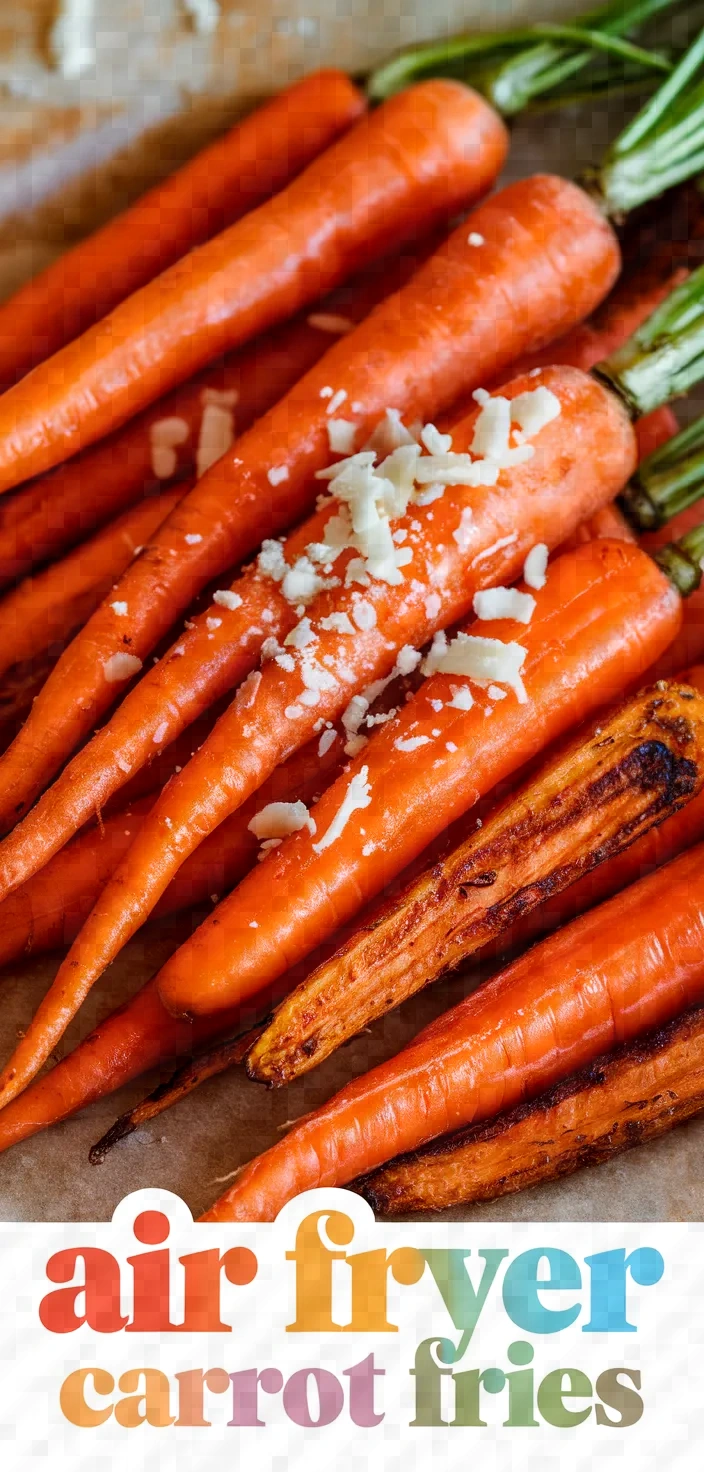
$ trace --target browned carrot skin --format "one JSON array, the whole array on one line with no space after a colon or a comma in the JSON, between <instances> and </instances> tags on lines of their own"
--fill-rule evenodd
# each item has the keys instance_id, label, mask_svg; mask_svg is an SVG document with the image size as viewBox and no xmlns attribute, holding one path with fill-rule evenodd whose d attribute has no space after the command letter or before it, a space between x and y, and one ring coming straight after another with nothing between
<instances>
[{"instance_id":1,"label":"browned carrot skin","mask_svg":"<svg viewBox=\"0 0 704 1472\"><path fill-rule=\"evenodd\" d=\"M568 1175L579 1169L603 1163L625 1151L656 1138L704 1110L704 1007L696 1007L659 1029L599 1059L534 1100L484 1124L446 1136L352 1184L382 1217L440 1209L503 1197Z\"/></svg>"},{"instance_id":2,"label":"browned carrot skin","mask_svg":"<svg viewBox=\"0 0 704 1472\"><path fill-rule=\"evenodd\" d=\"M157 1088L134 1108L119 1117L106 1133L90 1148L89 1159L92 1165L102 1164L111 1149L122 1140L186 1097L202 1084L226 1070L242 1063L255 1034L250 1030L226 1041L213 1049L200 1054Z\"/></svg>"},{"instance_id":3,"label":"browned carrot skin","mask_svg":"<svg viewBox=\"0 0 704 1472\"><path fill-rule=\"evenodd\" d=\"M456 967L526 913L632 843L648 829L673 814L700 789L704 778L704 698L690 686L664 686L641 693L600 724L585 745L583 734L512 797L486 823L440 863L427 870L408 890L282 1001L272 1021L247 1056L247 1069L252 1078L275 1084L285 1083L316 1066L350 1037L446 971Z\"/></svg>"}]
</instances>

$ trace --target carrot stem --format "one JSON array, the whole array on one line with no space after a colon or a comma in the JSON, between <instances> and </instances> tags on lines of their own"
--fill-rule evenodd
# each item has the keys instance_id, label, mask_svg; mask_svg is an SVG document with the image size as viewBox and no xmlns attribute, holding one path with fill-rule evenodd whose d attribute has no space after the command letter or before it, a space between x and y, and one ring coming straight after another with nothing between
<instances>
[{"instance_id":1,"label":"carrot stem","mask_svg":"<svg viewBox=\"0 0 704 1472\"><path fill-rule=\"evenodd\" d=\"M684 535L679 541L667 544L654 554L654 559L683 597L688 597L699 588L702 578L702 558L704 558L704 524L699 524Z\"/></svg>"},{"instance_id":2,"label":"carrot stem","mask_svg":"<svg viewBox=\"0 0 704 1472\"><path fill-rule=\"evenodd\" d=\"M644 458L622 497L624 508L631 522L642 531L651 531L659 529L698 501L704 492L704 415Z\"/></svg>"},{"instance_id":3,"label":"carrot stem","mask_svg":"<svg viewBox=\"0 0 704 1472\"><path fill-rule=\"evenodd\" d=\"M687 277L633 334L625 344L592 370L621 397L634 417L640 416L685 393L699 380L704 370L704 265Z\"/></svg>"}]
</instances>

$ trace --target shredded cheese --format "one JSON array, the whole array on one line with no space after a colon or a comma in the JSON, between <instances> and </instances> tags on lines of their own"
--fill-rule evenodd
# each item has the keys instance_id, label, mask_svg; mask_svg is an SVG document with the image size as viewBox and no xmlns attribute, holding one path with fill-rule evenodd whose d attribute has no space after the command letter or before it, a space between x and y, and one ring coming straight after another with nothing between
<instances>
[{"instance_id":1,"label":"shredded cheese","mask_svg":"<svg viewBox=\"0 0 704 1472\"><path fill-rule=\"evenodd\" d=\"M122 617L127 616L128 612L128 604L124 601L117 600L110 605L111 608L116 615Z\"/></svg>"},{"instance_id":2,"label":"shredded cheese","mask_svg":"<svg viewBox=\"0 0 704 1472\"><path fill-rule=\"evenodd\" d=\"M110 683L121 682L130 678L142 669L142 661L135 656L125 652L118 652L109 657L103 664L105 678Z\"/></svg>"},{"instance_id":3,"label":"shredded cheese","mask_svg":"<svg viewBox=\"0 0 704 1472\"><path fill-rule=\"evenodd\" d=\"M275 467L271 467L267 472L267 480L272 487L276 487L289 479L289 468L285 465Z\"/></svg>"},{"instance_id":4,"label":"shredded cheese","mask_svg":"<svg viewBox=\"0 0 704 1472\"><path fill-rule=\"evenodd\" d=\"M178 464L176 448L188 439L190 432L188 423L180 417L172 416L152 423L149 432L152 471L157 479L169 479L175 474Z\"/></svg>"},{"instance_id":5,"label":"shredded cheese","mask_svg":"<svg viewBox=\"0 0 704 1472\"><path fill-rule=\"evenodd\" d=\"M527 697L520 675L527 653L526 649L517 643L470 635L460 632L443 649L436 640L423 665L423 673L427 675L438 673L464 675L470 678L494 680L508 685L513 688L520 703L526 703Z\"/></svg>"},{"instance_id":6,"label":"shredded cheese","mask_svg":"<svg viewBox=\"0 0 704 1472\"><path fill-rule=\"evenodd\" d=\"M394 743L395 748L400 751L406 753L410 753L425 745L430 743L430 737L423 735L415 737L410 737L405 739L399 738Z\"/></svg>"},{"instance_id":7,"label":"shredded cheese","mask_svg":"<svg viewBox=\"0 0 704 1472\"><path fill-rule=\"evenodd\" d=\"M199 478L231 448L235 437L235 422L232 408L228 405L209 398L205 402L202 416L196 453L196 474Z\"/></svg>"},{"instance_id":8,"label":"shredded cheese","mask_svg":"<svg viewBox=\"0 0 704 1472\"><path fill-rule=\"evenodd\" d=\"M240 595L233 591L229 590L217 590L213 595L213 602L218 605L224 607L229 610L233 611L242 606L242 599Z\"/></svg>"},{"instance_id":9,"label":"shredded cheese","mask_svg":"<svg viewBox=\"0 0 704 1472\"><path fill-rule=\"evenodd\" d=\"M335 454L350 455L354 450L354 444L357 431L357 424L353 421L342 419L331 419L327 424L328 439L330 451Z\"/></svg>"},{"instance_id":10,"label":"shredded cheese","mask_svg":"<svg viewBox=\"0 0 704 1472\"><path fill-rule=\"evenodd\" d=\"M537 601L529 594L522 593L516 589L504 587L498 587L479 591L473 597L473 610L478 620L511 619L526 624L530 623Z\"/></svg>"},{"instance_id":11,"label":"shredded cheese","mask_svg":"<svg viewBox=\"0 0 704 1472\"><path fill-rule=\"evenodd\" d=\"M365 764L351 779L342 802L329 827L318 843L313 844L314 851L319 854L329 847L340 837L353 813L366 808L371 805L371 789L368 779L368 768Z\"/></svg>"},{"instance_id":12,"label":"shredded cheese","mask_svg":"<svg viewBox=\"0 0 704 1472\"><path fill-rule=\"evenodd\" d=\"M538 543L530 551L525 560L523 571L524 580L528 586L536 590L543 589L547 580L547 569L549 550L545 543Z\"/></svg>"},{"instance_id":13,"label":"shredded cheese","mask_svg":"<svg viewBox=\"0 0 704 1472\"><path fill-rule=\"evenodd\" d=\"M308 826L310 822L308 809L302 801L294 802L272 802L259 811L248 824L248 830L259 840L281 839Z\"/></svg>"}]
</instances>

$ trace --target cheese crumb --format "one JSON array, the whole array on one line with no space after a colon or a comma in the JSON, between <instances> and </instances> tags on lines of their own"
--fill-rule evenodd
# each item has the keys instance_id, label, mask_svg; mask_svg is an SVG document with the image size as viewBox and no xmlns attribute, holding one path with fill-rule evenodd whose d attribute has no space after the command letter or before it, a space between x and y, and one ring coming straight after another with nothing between
<instances>
[{"instance_id":1,"label":"cheese crumb","mask_svg":"<svg viewBox=\"0 0 704 1472\"><path fill-rule=\"evenodd\" d=\"M471 231L468 237L468 244L474 247L479 247L485 244L485 239L479 232Z\"/></svg>"},{"instance_id":2,"label":"cheese crumb","mask_svg":"<svg viewBox=\"0 0 704 1472\"><path fill-rule=\"evenodd\" d=\"M211 633L222 626L222 619L220 618L210 616L206 618L206 626Z\"/></svg>"},{"instance_id":3,"label":"cheese crumb","mask_svg":"<svg viewBox=\"0 0 704 1472\"><path fill-rule=\"evenodd\" d=\"M235 592L230 590L217 590L213 595L213 602L218 605L226 608L232 612L241 606L243 601L241 596Z\"/></svg>"},{"instance_id":4,"label":"cheese crumb","mask_svg":"<svg viewBox=\"0 0 704 1472\"><path fill-rule=\"evenodd\" d=\"M127 616L128 612L128 606L127 602L121 601L116 601L110 604L111 608L117 616Z\"/></svg>"},{"instance_id":5,"label":"cheese crumb","mask_svg":"<svg viewBox=\"0 0 704 1472\"><path fill-rule=\"evenodd\" d=\"M151 462L152 471L157 479L169 479L175 474L178 464L176 448L188 439L190 432L188 423L180 417L171 416L152 423L149 431Z\"/></svg>"},{"instance_id":6,"label":"cheese crumb","mask_svg":"<svg viewBox=\"0 0 704 1472\"><path fill-rule=\"evenodd\" d=\"M352 618L360 631L368 631L375 627L377 623L377 615L375 607L367 600L360 597L353 607L352 612Z\"/></svg>"},{"instance_id":7,"label":"cheese crumb","mask_svg":"<svg viewBox=\"0 0 704 1472\"><path fill-rule=\"evenodd\" d=\"M347 398L347 393L345 389L340 389L331 397L326 409L326 415L333 415L341 406Z\"/></svg>"},{"instance_id":8,"label":"cheese crumb","mask_svg":"<svg viewBox=\"0 0 704 1472\"><path fill-rule=\"evenodd\" d=\"M355 635L355 628L346 612L335 612L320 619L320 628L326 632L336 632L348 635Z\"/></svg>"},{"instance_id":9,"label":"cheese crumb","mask_svg":"<svg viewBox=\"0 0 704 1472\"><path fill-rule=\"evenodd\" d=\"M395 749L404 752L410 753L427 744L430 744L430 737L422 735L420 736L405 738L398 738L394 743Z\"/></svg>"},{"instance_id":10,"label":"cheese crumb","mask_svg":"<svg viewBox=\"0 0 704 1472\"><path fill-rule=\"evenodd\" d=\"M287 635L284 640L284 645L288 646L301 650L307 647L311 644L317 642L317 636L311 625L309 617L304 617L299 622Z\"/></svg>"},{"instance_id":11,"label":"cheese crumb","mask_svg":"<svg viewBox=\"0 0 704 1472\"><path fill-rule=\"evenodd\" d=\"M544 587L547 580L546 572L547 568L549 551L547 544L538 542L529 552L525 560L523 571L524 580L528 586L536 590L540 590Z\"/></svg>"},{"instance_id":12,"label":"cheese crumb","mask_svg":"<svg viewBox=\"0 0 704 1472\"><path fill-rule=\"evenodd\" d=\"M368 767L365 765L352 777L342 802L329 827L318 843L313 845L314 852L320 853L329 847L340 837L353 813L366 808L371 805L371 789L368 780Z\"/></svg>"},{"instance_id":13,"label":"cheese crumb","mask_svg":"<svg viewBox=\"0 0 704 1472\"><path fill-rule=\"evenodd\" d=\"M258 840L280 839L309 826L309 814L306 805L300 801L294 802L272 802L260 810L248 823L248 829Z\"/></svg>"},{"instance_id":14,"label":"cheese crumb","mask_svg":"<svg viewBox=\"0 0 704 1472\"><path fill-rule=\"evenodd\" d=\"M525 594L513 588L497 587L478 591L473 597L473 610L477 618L482 621L491 620L511 619L526 624L530 623L537 601L529 594Z\"/></svg>"},{"instance_id":15,"label":"cheese crumb","mask_svg":"<svg viewBox=\"0 0 704 1472\"><path fill-rule=\"evenodd\" d=\"M328 752L334 743L337 737L337 731L333 727L322 732L318 746L318 756L322 757Z\"/></svg>"},{"instance_id":16,"label":"cheese crumb","mask_svg":"<svg viewBox=\"0 0 704 1472\"><path fill-rule=\"evenodd\" d=\"M474 706L474 699L468 686L451 686L451 692L452 698L447 704L449 708L454 708L463 711L468 711Z\"/></svg>"},{"instance_id":17,"label":"cheese crumb","mask_svg":"<svg viewBox=\"0 0 704 1472\"><path fill-rule=\"evenodd\" d=\"M112 655L104 662L103 667L106 680L110 683L121 682L130 678L142 669L142 661L133 655L121 651Z\"/></svg>"},{"instance_id":18,"label":"cheese crumb","mask_svg":"<svg viewBox=\"0 0 704 1472\"><path fill-rule=\"evenodd\" d=\"M520 674L527 655L526 649L517 643L470 635L460 632L444 650L432 648L423 665L423 672L427 675L435 672L463 675L471 678L496 680L514 689L519 703L527 703L527 697Z\"/></svg>"},{"instance_id":19,"label":"cheese crumb","mask_svg":"<svg viewBox=\"0 0 704 1472\"><path fill-rule=\"evenodd\" d=\"M327 425L329 448L332 453L336 454L351 455L354 450L354 444L358 426L355 422L343 419L331 419Z\"/></svg>"},{"instance_id":20,"label":"cheese crumb","mask_svg":"<svg viewBox=\"0 0 704 1472\"><path fill-rule=\"evenodd\" d=\"M202 542L203 539L201 534L193 533L187 533L184 539L187 545L196 545Z\"/></svg>"},{"instance_id":21,"label":"cheese crumb","mask_svg":"<svg viewBox=\"0 0 704 1472\"><path fill-rule=\"evenodd\" d=\"M267 479L271 486L275 487L289 479L289 468L285 465L275 467L271 467L267 472Z\"/></svg>"},{"instance_id":22,"label":"cheese crumb","mask_svg":"<svg viewBox=\"0 0 704 1472\"><path fill-rule=\"evenodd\" d=\"M207 470L227 453L233 444L235 436L234 414L232 408L227 405L209 398L205 402L202 416L196 453L196 477L201 478Z\"/></svg>"}]
</instances>

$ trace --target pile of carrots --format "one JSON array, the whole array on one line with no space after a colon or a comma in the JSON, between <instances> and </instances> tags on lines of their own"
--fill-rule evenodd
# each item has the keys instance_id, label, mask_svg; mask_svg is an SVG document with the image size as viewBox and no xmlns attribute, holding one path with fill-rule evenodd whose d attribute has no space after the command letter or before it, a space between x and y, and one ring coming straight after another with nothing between
<instances>
[{"instance_id":1,"label":"pile of carrots","mask_svg":"<svg viewBox=\"0 0 704 1472\"><path fill-rule=\"evenodd\" d=\"M390 1061L353 1081L240 1172L205 1220L269 1219L301 1189L351 1184L383 1212L441 1208L549 1179L581 1164L569 1142L583 1110L587 1162L632 1143L628 1099L653 1099L644 1138L667 1128L659 1094L701 1068L704 1032L704 667L704 536L695 502L704 489L698 442L681 436L668 401L697 375L685 354L701 276L699 195L686 193L687 239L635 223L626 252L600 207L576 184L546 173L495 188L510 142L502 118L476 90L441 76L410 84L374 109L344 74L329 70L294 84L0 307L0 963L68 947L44 998L0 1073L0 1151L63 1119L158 1064L181 1059L178 1074L98 1141L91 1158L229 1066L281 1088L403 1000L473 958L513 960ZM46 1067L102 973L147 920L184 911L199 921L155 977L56 1064ZM686 1086L670 1124L704 1106L702 1087ZM676 345L682 372L658 367L662 334ZM530 1145L536 1128L555 1148L539 1159Z\"/></svg>"}]
</instances>

